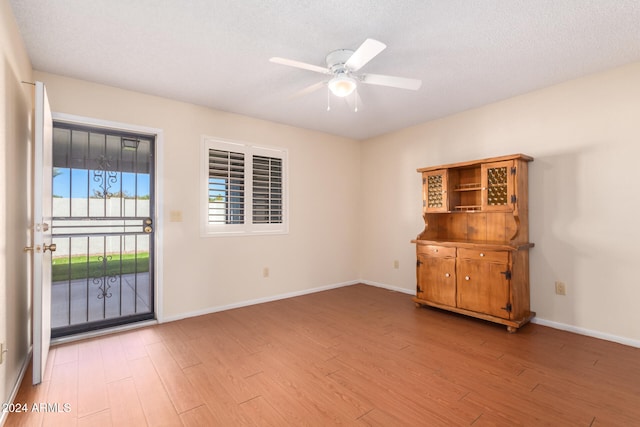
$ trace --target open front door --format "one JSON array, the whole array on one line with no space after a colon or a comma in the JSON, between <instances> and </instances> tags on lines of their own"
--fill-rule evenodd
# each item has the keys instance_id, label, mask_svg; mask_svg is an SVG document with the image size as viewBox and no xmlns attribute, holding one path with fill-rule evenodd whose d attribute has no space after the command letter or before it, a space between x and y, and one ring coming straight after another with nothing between
<instances>
[{"instance_id":1,"label":"open front door","mask_svg":"<svg viewBox=\"0 0 640 427\"><path fill-rule=\"evenodd\" d=\"M32 243L33 257L32 267L33 297L33 385L41 383L44 374L51 338L51 252L55 251L55 245L51 245L52 189L52 118L45 87L42 82L36 82L34 166L33 183L33 239Z\"/></svg>"}]
</instances>

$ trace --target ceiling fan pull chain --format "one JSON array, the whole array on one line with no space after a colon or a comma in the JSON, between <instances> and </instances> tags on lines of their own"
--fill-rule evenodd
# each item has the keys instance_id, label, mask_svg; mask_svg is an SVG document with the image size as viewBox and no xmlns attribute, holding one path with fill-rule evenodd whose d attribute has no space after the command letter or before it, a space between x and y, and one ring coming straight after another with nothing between
<instances>
[{"instance_id":1,"label":"ceiling fan pull chain","mask_svg":"<svg viewBox=\"0 0 640 427\"><path fill-rule=\"evenodd\" d=\"M327 90L327 111L330 111L330 95L331 93L329 87Z\"/></svg>"}]
</instances>

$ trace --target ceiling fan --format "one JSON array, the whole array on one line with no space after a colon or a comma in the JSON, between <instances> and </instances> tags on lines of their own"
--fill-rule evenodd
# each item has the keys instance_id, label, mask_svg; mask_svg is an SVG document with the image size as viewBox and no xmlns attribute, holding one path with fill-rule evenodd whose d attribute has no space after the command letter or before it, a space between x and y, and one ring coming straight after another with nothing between
<instances>
[{"instance_id":1,"label":"ceiling fan","mask_svg":"<svg viewBox=\"0 0 640 427\"><path fill-rule=\"evenodd\" d=\"M341 49L333 51L326 56L326 68L294 60L278 57L270 57L270 62L312 71L330 76L328 80L319 82L305 88L296 93L292 97L302 96L315 91L326 85L333 94L339 97L346 97L356 90L358 83L361 83L413 90L419 89L422 84L421 80L377 74L357 74L359 70L386 48L385 44L373 39L366 39L355 51L347 49Z\"/></svg>"}]
</instances>

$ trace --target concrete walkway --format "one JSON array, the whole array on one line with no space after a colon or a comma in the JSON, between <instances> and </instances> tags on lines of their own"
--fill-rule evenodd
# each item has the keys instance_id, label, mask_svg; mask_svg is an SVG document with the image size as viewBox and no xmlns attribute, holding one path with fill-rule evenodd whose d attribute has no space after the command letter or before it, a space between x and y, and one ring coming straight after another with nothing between
<instances>
[{"instance_id":1,"label":"concrete walkway","mask_svg":"<svg viewBox=\"0 0 640 427\"><path fill-rule=\"evenodd\" d=\"M149 272L142 273L118 275L104 278L93 278L68 281L52 282L52 328L62 327L84 323L90 321L95 321L142 313L149 313L152 309L152 291L149 281ZM107 296L103 297L100 288L104 280L108 287Z\"/></svg>"}]
</instances>

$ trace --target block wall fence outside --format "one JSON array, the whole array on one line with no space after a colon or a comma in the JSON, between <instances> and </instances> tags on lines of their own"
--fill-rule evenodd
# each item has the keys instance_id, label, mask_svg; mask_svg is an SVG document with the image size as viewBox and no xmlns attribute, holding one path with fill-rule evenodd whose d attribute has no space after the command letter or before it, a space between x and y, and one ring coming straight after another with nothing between
<instances>
[{"instance_id":1,"label":"block wall fence outside","mask_svg":"<svg viewBox=\"0 0 640 427\"><path fill-rule=\"evenodd\" d=\"M88 213L93 217L113 217L113 220L107 219L100 220L100 232L119 232L123 230L121 216L144 218L150 217L149 200L114 198L105 199L67 198L54 197L53 202L53 217L69 217L86 218ZM54 237L58 246L53 258L60 258L79 255L86 255L88 247L87 238L83 235L93 232L92 228L82 228L85 220L80 219L76 220L65 220L63 225L79 227L67 230L59 223L53 222L54 234L58 226L59 233L78 234L79 236L70 239L70 244L68 238ZM91 247L95 250L109 254L114 253L131 253L149 250L149 240L147 236L126 236L121 240L117 235L110 238L102 239L98 242L92 243ZM135 221L124 221L124 223L139 224Z\"/></svg>"}]
</instances>

